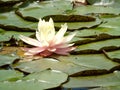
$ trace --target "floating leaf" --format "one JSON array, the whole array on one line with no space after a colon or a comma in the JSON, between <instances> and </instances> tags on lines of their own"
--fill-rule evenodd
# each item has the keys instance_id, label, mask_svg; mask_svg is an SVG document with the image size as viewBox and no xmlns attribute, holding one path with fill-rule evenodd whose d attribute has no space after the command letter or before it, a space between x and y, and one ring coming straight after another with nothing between
<instances>
[{"instance_id":1,"label":"floating leaf","mask_svg":"<svg viewBox=\"0 0 120 90\"><path fill-rule=\"evenodd\" d=\"M117 39L112 39L106 40L95 42L90 43L86 44L80 45L75 51L79 53L81 51L87 51L85 52L90 51L100 51L105 49L106 50L111 50L117 48L119 48L120 46L120 39L119 38Z\"/></svg>"},{"instance_id":2,"label":"floating leaf","mask_svg":"<svg viewBox=\"0 0 120 90\"><path fill-rule=\"evenodd\" d=\"M50 58L46 58L42 59L33 61L25 62L17 63L19 64L15 67L25 72L29 72L29 73L42 71L48 69L58 70L66 73L70 75L78 72L86 70L90 70L91 69L92 70L94 68L87 66L89 67L82 65L84 66L80 66L75 64L71 62L62 62L55 59Z\"/></svg>"},{"instance_id":3,"label":"floating leaf","mask_svg":"<svg viewBox=\"0 0 120 90\"><path fill-rule=\"evenodd\" d=\"M82 15L89 14L105 14L103 13L112 14L119 15L120 11L119 12L119 8L107 7L100 6L96 6L88 5L89 6L84 6L78 7L73 10L74 11L73 14L77 14L78 16L78 14Z\"/></svg>"},{"instance_id":4,"label":"floating leaf","mask_svg":"<svg viewBox=\"0 0 120 90\"><path fill-rule=\"evenodd\" d=\"M59 71L49 70L45 70L47 71L38 72L40 73L35 73L31 74L24 78L20 80L18 80L15 82L6 82L8 81L4 82L0 82L0 86L2 90L19 90L23 89L28 90L43 90L56 87L60 86L61 84L67 80L67 77L68 75Z\"/></svg>"},{"instance_id":5,"label":"floating leaf","mask_svg":"<svg viewBox=\"0 0 120 90\"><path fill-rule=\"evenodd\" d=\"M103 86L101 87L109 86L113 86L120 85L120 72L119 71L115 71L114 73L103 75L99 76L95 76L83 77L70 77L69 81L65 84L64 83L63 87L70 88L85 87L96 87Z\"/></svg>"},{"instance_id":6,"label":"floating leaf","mask_svg":"<svg viewBox=\"0 0 120 90\"><path fill-rule=\"evenodd\" d=\"M10 80L15 80L19 79L23 77L23 74L17 71L11 70L0 70L0 82Z\"/></svg>"},{"instance_id":7,"label":"floating leaf","mask_svg":"<svg viewBox=\"0 0 120 90\"><path fill-rule=\"evenodd\" d=\"M33 72L37 72L47 69L51 68L49 69L57 70L67 73L70 75L74 75L74 74L79 72L79 76L81 73L81 76L83 71L86 72L87 75L93 75L89 73L87 74L88 69L90 71L92 72L90 73L94 72L95 69L96 71L95 73L97 74L98 71L98 74L100 69L101 71L101 75L102 73L108 73L107 70L108 71L114 67L120 65L117 63L113 62L105 57L104 55L100 54L92 54L88 55L75 55L65 56L61 56L53 57L57 59L47 58L46 58L38 60L25 62L17 63L19 64L15 67L21 70L22 71L31 73ZM107 72L104 72L105 69L106 71ZM103 72L102 71L103 69Z\"/></svg>"},{"instance_id":8,"label":"floating leaf","mask_svg":"<svg viewBox=\"0 0 120 90\"><path fill-rule=\"evenodd\" d=\"M107 56L108 57L113 60L119 62L120 62L120 50L114 50L116 51L106 52L105 53Z\"/></svg>"},{"instance_id":9,"label":"floating leaf","mask_svg":"<svg viewBox=\"0 0 120 90\"><path fill-rule=\"evenodd\" d=\"M112 36L110 37L115 36L120 36L120 32L119 28L115 28L111 27L112 28L108 27L100 27L102 26L96 28L92 29L87 30L89 29L82 30L77 32L76 36L83 37L97 37L95 38L99 37L99 36L104 34L105 35L106 33L106 36ZM103 36L102 38L104 38Z\"/></svg>"},{"instance_id":10,"label":"floating leaf","mask_svg":"<svg viewBox=\"0 0 120 90\"><path fill-rule=\"evenodd\" d=\"M49 15L54 15L65 14L66 9L67 10L71 10L72 9L72 5L70 1L66 0L62 1L64 0L57 0L55 1L46 1L38 3L33 3L31 4L27 7L19 9L17 12L19 15L25 18L27 17L30 18L32 17L37 19L42 18Z\"/></svg>"},{"instance_id":11,"label":"floating leaf","mask_svg":"<svg viewBox=\"0 0 120 90\"><path fill-rule=\"evenodd\" d=\"M120 15L119 17L109 18L104 18L104 21L106 21L106 23L102 24L101 27L112 28L116 30L116 29L120 29L120 22L119 24L120 20ZM117 21L117 22L116 23L116 21Z\"/></svg>"},{"instance_id":12,"label":"floating leaf","mask_svg":"<svg viewBox=\"0 0 120 90\"><path fill-rule=\"evenodd\" d=\"M77 29L87 29L99 26L102 22L101 20L97 19L94 21L88 22L90 21L86 22L87 21L83 22L84 21L80 22L68 22L67 21L68 29L72 30ZM55 25L56 27L60 27L61 24L63 24L63 22L56 22Z\"/></svg>"},{"instance_id":13,"label":"floating leaf","mask_svg":"<svg viewBox=\"0 0 120 90\"><path fill-rule=\"evenodd\" d=\"M45 71L33 73L23 78L23 80L26 80L24 81L29 80L34 80L32 79L37 80L41 82L44 82L54 84L58 84L59 85L67 80L68 75L60 71L54 70L45 70ZM55 81L54 79L55 77Z\"/></svg>"},{"instance_id":14,"label":"floating leaf","mask_svg":"<svg viewBox=\"0 0 120 90\"><path fill-rule=\"evenodd\" d=\"M7 12L9 13L4 13L0 14L0 28L11 30L14 31L12 30L19 31L24 31L22 32L27 31L34 31L37 27L37 23L33 22L35 23L31 22L28 22L24 20L18 16L13 12Z\"/></svg>"},{"instance_id":15,"label":"floating leaf","mask_svg":"<svg viewBox=\"0 0 120 90\"><path fill-rule=\"evenodd\" d=\"M2 29L0 29L0 42L7 41L8 41L12 38L6 35L4 35L4 30Z\"/></svg>"},{"instance_id":16,"label":"floating leaf","mask_svg":"<svg viewBox=\"0 0 120 90\"><path fill-rule=\"evenodd\" d=\"M0 67L6 65L12 64L16 59L19 59L19 57L15 55L0 55Z\"/></svg>"},{"instance_id":17,"label":"floating leaf","mask_svg":"<svg viewBox=\"0 0 120 90\"><path fill-rule=\"evenodd\" d=\"M34 34L34 32L20 32L9 30L11 31L5 31L4 29L3 33L0 33L0 38L1 36L0 41L9 41L11 38L17 40L21 40L19 39L19 35L21 35L30 36Z\"/></svg>"},{"instance_id":18,"label":"floating leaf","mask_svg":"<svg viewBox=\"0 0 120 90\"><path fill-rule=\"evenodd\" d=\"M120 64L113 62L107 58L102 54L90 54L88 55L76 55L64 56L60 56L56 57L59 61L64 62L69 62L73 63L77 65L84 66L89 68L90 67L96 70L98 69L102 69L100 70L104 69L108 70Z\"/></svg>"}]
</instances>

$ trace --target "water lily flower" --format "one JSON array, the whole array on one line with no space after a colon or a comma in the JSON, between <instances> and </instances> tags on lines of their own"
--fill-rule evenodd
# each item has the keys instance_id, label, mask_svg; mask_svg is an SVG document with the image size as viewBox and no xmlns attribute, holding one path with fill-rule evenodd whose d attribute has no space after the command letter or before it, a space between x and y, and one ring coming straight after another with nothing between
<instances>
[{"instance_id":1,"label":"water lily flower","mask_svg":"<svg viewBox=\"0 0 120 90\"><path fill-rule=\"evenodd\" d=\"M28 44L29 44L33 46L34 46L36 47L28 48L24 48L24 50L25 52L26 50L25 55L33 55L48 56L54 53L62 55L68 55L70 51L74 50L76 48L73 45L74 43L71 44L69 43L71 39L75 36L75 33L69 34L71 35L64 36L64 35L67 30L67 24L61 25L61 29L57 32L55 32L54 23L51 17L47 23L45 20L40 19L38 25L38 30L36 30L36 39L31 38L21 35L19 37L21 40Z\"/></svg>"}]
</instances>

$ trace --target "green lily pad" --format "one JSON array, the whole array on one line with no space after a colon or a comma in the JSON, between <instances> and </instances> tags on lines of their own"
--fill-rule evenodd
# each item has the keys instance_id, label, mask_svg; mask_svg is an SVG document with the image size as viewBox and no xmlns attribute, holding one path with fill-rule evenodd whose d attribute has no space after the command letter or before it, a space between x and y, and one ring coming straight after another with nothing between
<instances>
[{"instance_id":1,"label":"green lily pad","mask_svg":"<svg viewBox=\"0 0 120 90\"><path fill-rule=\"evenodd\" d=\"M9 13L4 13L0 14L0 28L1 28L9 30L21 31L25 32L23 31L34 31L37 27L37 23L33 22L35 23L31 22L29 22L24 20L18 16L13 12L7 12Z\"/></svg>"},{"instance_id":2,"label":"green lily pad","mask_svg":"<svg viewBox=\"0 0 120 90\"><path fill-rule=\"evenodd\" d=\"M47 69L58 70L66 73L70 75L78 72L86 70L90 70L95 69L93 67L89 67L88 65L88 67L83 65L82 67L82 65L80 66L75 64L71 62L62 62L55 59L49 58L44 58L39 60L26 62L17 63L19 64L15 67L25 72L29 72L30 73L42 71Z\"/></svg>"},{"instance_id":3,"label":"green lily pad","mask_svg":"<svg viewBox=\"0 0 120 90\"><path fill-rule=\"evenodd\" d=\"M93 17L88 16L84 16L79 14L73 15L75 14L65 14L65 11L68 10L73 10L71 9L72 7L70 1L61 1L57 0L59 1L45 1L40 3L40 5L36 3L25 8L18 10L16 13L23 18L27 20L34 21L36 21L37 22L39 18L43 18L47 20L49 20L50 17L54 19L53 20L56 22L55 25L56 27L60 27L62 23L64 22L67 22L69 30L70 29L75 29L88 28L96 26L101 24L101 20L95 20L95 18ZM35 14L39 12L40 12L40 14ZM49 9L49 13L48 11ZM60 22L62 22L61 24Z\"/></svg>"},{"instance_id":4,"label":"green lily pad","mask_svg":"<svg viewBox=\"0 0 120 90\"><path fill-rule=\"evenodd\" d=\"M116 61L120 62L120 50L114 50L116 51L106 52L105 53L107 56L108 57L113 60Z\"/></svg>"},{"instance_id":5,"label":"green lily pad","mask_svg":"<svg viewBox=\"0 0 120 90\"><path fill-rule=\"evenodd\" d=\"M0 67L6 65L12 64L15 60L19 59L19 57L15 55L0 55Z\"/></svg>"},{"instance_id":6,"label":"green lily pad","mask_svg":"<svg viewBox=\"0 0 120 90\"><path fill-rule=\"evenodd\" d=\"M9 31L4 30L1 34L0 32L0 38L1 36L0 41L8 41L12 38L16 40L20 40L19 38L19 34L20 35L30 36L34 34L34 32L23 32L11 31L13 30Z\"/></svg>"},{"instance_id":7,"label":"green lily pad","mask_svg":"<svg viewBox=\"0 0 120 90\"><path fill-rule=\"evenodd\" d=\"M4 30L2 29L0 29L0 42L7 41L8 41L12 38L6 35L4 35Z\"/></svg>"},{"instance_id":8,"label":"green lily pad","mask_svg":"<svg viewBox=\"0 0 120 90\"><path fill-rule=\"evenodd\" d=\"M69 42L71 43L75 43L75 45L79 45L84 44L98 40L97 38L83 38L85 37L82 38L78 36L76 36L80 33L78 31L76 35L71 41Z\"/></svg>"},{"instance_id":9,"label":"green lily pad","mask_svg":"<svg viewBox=\"0 0 120 90\"><path fill-rule=\"evenodd\" d=\"M114 62L113 62L104 56L105 55L99 54L91 54L89 55L75 55L65 56L61 56L53 57L57 59L47 58L46 58L34 61L24 62L18 63L18 66L17 64L16 68L21 70L22 71L31 73L34 72L38 72L43 70L48 69L58 70L66 73L70 75L73 75L79 72L79 76L84 70L87 73L88 70L92 72L92 70L96 70L95 74L96 72L97 74L97 70L101 70L101 75L102 73L102 69L104 74L105 73L114 67L119 65L118 63ZM105 72L104 71L105 69L107 71Z\"/></svg>"},{"instance_id":10,"label":"green lily pad","mask_svg":"<svg viewBox=\"0 0 120 90\"><path fill-rule=\"evenodd\" d=\"M119 12L119 8L107 7L99 6L87 5L89 6L84 6L78 7L73 10L74 11L73 14L77 14L78 16L78 14L82 15L89 14L105 14L103 13L112 14L119 15L120 11Z\"/></svg>"},{"instance_id":11,"label":"green lily pad","mask_svg":"<svg viewBox=\"0 0 120 90\"><path fill-rule=\"evenodd\" d=\"M66 0L62 1L64 0L58 0L54 1L45 1L38 3L33 3L31 4L27 7L19 9L18 12L22 14L21 15L25 18L26 17L32 17L37 19L42 18L49 15L56 15L57 13L57 15L61 14L65 14L66 9L67 10L71 10L72 9L72 5L70 1Z\"/></svg>"},{"instance_id":12,"label":"green lily pad","mask_svg":"<svg viewBox=\"0 0 120 90\"><path fill-rule=\"evenodd\" d=\"M17 72L19 71L9 70L0 70L0 82L10 80L15 80L19 79L23 77L23 73Z\"/></svg>"},{"instance_id":13,"label":"green lily pad","mask_svg":"<svg viewBox=\"0 0 120 90\"><path fill-rule=\"evenodd\" d=\"M99 26L99 27L92 29L87 30L89 29L87 29L79 31L78 30L76 36L83 37L92 37L90 36L94 37L98 37L103 34L105 35L106 34L108 36L112 36L110 37L115 36L120 36L120 29L119 31L120 28L114 28L110 27L112 28L106 27ZM103 36L103 38L104 38L104 37Z\"/></svg>"},{"instance_id":14,"label":"green lily pad","mask_svg":"<svg viewBox=\"0 0 120 90\"><path fill-rule=\"evenodd\" d=\"M95 70L100 69L102 70L103 69L109 70L114 67L120 64L113 62L109 59L107 58L102 54L92 54L86 55L82 54L84 55L76 55L64 56L60 56L56 57L59 61L64 62L69 62L77 65L84 66L90 68L88 67L95 69Z\"/></svg>"},{"instance_id":15,"label":"green lily pad","mask_svg":"<svg viewBox=\"0 0 120 90\"><path fill-rule=\"evenodd\" d=\"M120 29L120 22L119 24L120 20L120 15L119 17L109 18L104 18L104 21L106 21L106 23L102 24L101 27L112 28L116 30L116 29Z\"/></svg>"},{"instance_id":16,"label":"green lily pad","mask_svg":"<svg viewBox=\"0 0 120 90\"><path fill-rule=\"evenodd\" d=\"M95 27L99 26L102 22L101 20L97 19L94 21L88 22L90 21L86 22L81 21L83 22L68 22L67 21L68 29L72 30L77 29L86 29ZM61 22L56 22L55 25L56 27L60 27L62 23L63 24L65 23Z\"/></svg>"},{"instance_id":17,"label":"green lily pad","mask_svg":"<svg viewBox=\"0 0 120 90\"><path fill-rule=\"evenodd\" d=\"M23 78L23 81L30 80L34 80L32 79L40 81L39 80L42 82L46 81L46 83L56 84L60 84L59 85L67 80L68 75L60 71L54 70L46 70L44 71L33 73ZM55 77L55 81L54 79Z\"/></svg>"},{"instance_id":18,"label":"green lily pad","mask_svg":"<svg viewBox=\"0 0 120 90\"><path fill-rule=\"evenodd\" d=\"M119 71L115 71L114 73L104 75L96 76L82 77L70 77L69 81L65 84L64 83L63 87L70 88L85 87L96 87L103 86L101 87L109 86L113 86L120 85L120 72Z\"/></svg>"},{"instance_id":19,"label":"green lily pad","mask_svg":"<svg viewBox=\"0 0 120 90\"><path fill-rule=\"evenodd\" d=\"M82 51L87 51L85 52L90 51L96 51L107 50L111 50L117 48L119 48L120 46L120 39L118 38L116 39L112 39L100 41L90 43L81 45L77 47L77 50L76 48L75 52L79 52L78 53Z\"/></svg>"},{"instance_id":20,"label":"green lily pad","mask_svg":"<svg viewBox=\"0 0 120 90\"><path fill-rule=\"evenodd\" d=\"M24 78L20 80L18 80L15 82L0 82L0 86L2 90L19 90L23 89L28 90L43 90L56 87L60 86L61 84L67 80L68 75L59 71L51 70L48 70L44 71L36 73L31 74Z\"/></svg>"}]
</instances>

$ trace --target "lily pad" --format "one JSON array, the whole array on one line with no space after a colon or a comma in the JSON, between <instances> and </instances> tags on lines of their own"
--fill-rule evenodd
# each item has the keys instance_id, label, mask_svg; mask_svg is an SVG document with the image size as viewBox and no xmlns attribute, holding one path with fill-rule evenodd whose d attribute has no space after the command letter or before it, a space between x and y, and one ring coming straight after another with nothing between
<instances>
[{"instance_id":1,"label":"lily pad","mask_svg":"<svg viewBox=\"0 0 120 90\"><path fill-rule=\"evenodd\" d=\"M119 24L120 20L120 15L119 17L109 18L104 18L104 21L106 21L106 23L102 24L101 27L112 28L116 30L116 29L120 29L120 22ZM116 23L116 21L117 21L117 22Z\"/></svg>"},{"instance_id":2,"label":"lily pad","mask_svg":"<svg viewBox=\"0 0 120 90\"><path fill-rule=\"evenodd\" d=\"M95 42L90 43L81 45L77 47L78 48L74 51L77 52L78 52L78 53L82 51L87 51L85 52L90 51L95 51L108 50L112 50L120 47L120 39L118 38L116 39L112 39L106 40Z\"/></svg>"},{"instance_id":3,"label":"lily pad","mask_svg":"<svg viewBox=\"0 0 120 90\"><path fill-rule=\"evenodd\" d=\"M74 11L73 14L77 14L78 16L78 14L82 15L89 14L105 14L103 13L112 14L119 15L120 11L119 12L119 8L107 7L102 6L98 6L88 5L89 6L84 6L78 7L73 10Z\"/></svg>"},{"instance_id":4,"label":"lily pad","mask_svg":"<svg viewBox=\"0 0 120 90\"><path fill-rule=\"evenodd\" d=\"M11 31L13 30L8 31L4 30L1 34L0 32L0 38L1 36L0 41L8 41L12 38L16 40L21 40L19 39L19 35L21 35L30 36L34 34L34 32L23 32Z\"/></svg>"},{"instance_id":5,"label":"lily pad","mask_svg":"<svg viewBox=\"0 0 120 90\"><path fill-rule=\"evenodd\" d=\"M120 50L114 50L116 51L106 52L105 53L107 56L108 57L113 60L119 62L120 62Z\"/></svg>"},{"instance_id":6,"label":"lily pad","mask_svg":"<svg viewBox=\"0 0 120 90\"><path fill-rule=\"evenodd\" d=\"M33 22L35 23L32 22L29 22L24 20L18 16L13 12L7 12L9 13L4 13L0 14L0 28L11 30L20 31L24 31L22 32L27 31L35 31L35 30L37 27L37 23Z\"/></svg>"},{"instance_id":7,"label":"lily pad","mask_svg":"<svg viewBox=\"0 0 120 90\"><path fill-rule=\"evenodd\" d=\"M101 87L109 86L113 86L120 85L120 72L119 71L115 71L114 73L103 75L99 76L95 76L83 77L70 77L69 81L65 84L64 83L63 87L70 88L74 88L77 87L75 88L80 87L96 87L103 86Z\"/></svg>"},{"instance_id":8,"label":"lily pad","mask_svg":"<svg viewBox=\"0 0 120 90\"><path fill-rule=\"evenodd\" d=\"M6 82L8 81L4 82L0 82L0 86L2 90L19 90L23 89L28 90L43 90L52 88L57 87L67 80L68 75L59 71L49 70L45 70L47 71L44 71L36 73L31 74L24 78L20 80L18 80L15 82Z\"/></svg>"},{"instance_id":9,"label":"lily pad","mask_svg":"<svg viewBox=\"0 0 120 90\"><path fill-rule=\"evenodd\" d=\"M81 71L88 70L93 70L94 68L93 67L89 67L88 65L88 67L83 65L82 67L82 65L80 66L75 64L71 62L62 62L55 59L49 58L44 58L42 59L33 61L25 62L18 63L18 65L14 68L20 69L22 71L30 73L42 71L47 69L58 70L66 73L70 75Z\"/></svg>"},{"instance_id":10,"label":"lily pad","mask_svg":"<svg viewBox=\"0 0 120 90\"><path fill-rule=\"evenodd\" d=\"M59 85L67 80L68 75L60 71L54 70L46 70L44 71L33 73L23 78L23 81L26 80L24 81L29 80L34 80L32 79L37 80L41 82L45 82L44 81L47 83L55 84L59 84ZM55 77L55 81L54 79Z\"/></svg>"},{"instance_id":11,"label":"lily pad","mask_svg":"<svg viewBox=\"0 0 120 90\"><path fill-rule=\"evenodd\" d=\"M72 30L79 29L87 29L99 26L102 22L101 20L97 19L94 21L88 22L90 21L86 22L81 21L83 22L67 22L68 28L68 29ZM60 27L62 23L63 25L63 22L56 22L55 25L56 27Z\"/></svg>"},{"instance_id":12,"label":"lily pad","mask_svg":"<svg viewBox=\"0 0 120 90\"><path fill-rule=\"evenodd\" d=\"M6 35L4 35L4 30L2 29L0 29L0 42L7 41L8 41L12 38Z\"/></svg>"},{"instance_id":13,"label":"lily pad","mask_svg":"<svg viewBox=\"0 0 120 90\"><path fill-rule=\"evenodd\" d=\"M19 57L15 55L0 55L0 67L5 65L9 65L13 63L15 60L19 59Z\"/></svg>"},{"instance_id":14,"label":"lily pad","mask_svg":"<svg viewBox=\"0 0 120 90\"><path fill-rule=\"evenodd\" d=\"M37 19L42 18L49 15L54 15L65 14L66 9L67 10L71 10L72 9L72 5L70 1L66 0L62 1L64 0L56 0L52 1L46 1L37 3L37 2L31 4L27 7L19 9L18 12L21 13L22 17L25 17L23 18L28 17L32 17Z\"/></svg>"},{"instance_id":15,"label":"lily pad","mask_svg":"<svg viewBox=\"0 0 120 90\"><path fill-rule=\"evenodd\" d=\"M114 37L119 36L120 36L120 32L119 28L108 27L104 27L100 26L99 27L92 29L88 29L90 30L86 29L79 31L78 30L76 36L83 37L96 37L96 38L103 34L105 35L106 34L108 36L112 36L110 37L116 36ZM103 38L104 38L104 37L103 36Z\"/></svg>"},{"instance_id":16,"label":"lily pad","mask_svg":"<svg viewBox=\"0 0 120 90\"><path fill-rule=\"evenodd\" d=\"M82 55L76 55L64 56L60 56L56 57L59 61L64 62L69 62L73 63L77 65L84 66L89 68L90 67L96 69L94 70L101 69L101 70L104 69L108 70L120 64L113 62L109 59L107 58L102 54L93 54L85 55L87 54L83 55L85 54Z\"/></svg>"},{"instance_id":17,"label":"lily pad","mask_svg":"<svg viewBox=\"0 0 120 90\"><path fill-rule=\"evenodd\" d=\"M23 73L17 72L19 71L9 70L0 70L0 82L9 80L12 81L17 80L23 77Z\"/></svg>"},{"instance_id":18,"label":"lily pad","mask_svg":"<svg viewBox=\"0 0 120 90\"><path fill-rule=\"evenodd\" d=\"M30 61L18 63L18 66L17 64L16 68L21 70L22 71L30 73L37 72L47 69L49 69L58 70L66 73L70 75L74 75L74 74L79 72L79 76L81 74L82 76L82 72L85 71L87 73L88 70L92 72L92 71L96 70L95 74L96 72L97 74L97 70L99 71L100 69L102 73L102 69L103 71L103 73L108 73L107 70L108 71L114 67L119 65L118 63L114 62L113 62L105 57L104 55L100 54L95 54L97 55L91 54L89 55L78 55L62 56L53 57L57 59L48 58L40 59L41 60ZM105 69L106 71L107 72L104 72ZM91 56L92 55L92 58Z\"/></svg>"}]
</instances>

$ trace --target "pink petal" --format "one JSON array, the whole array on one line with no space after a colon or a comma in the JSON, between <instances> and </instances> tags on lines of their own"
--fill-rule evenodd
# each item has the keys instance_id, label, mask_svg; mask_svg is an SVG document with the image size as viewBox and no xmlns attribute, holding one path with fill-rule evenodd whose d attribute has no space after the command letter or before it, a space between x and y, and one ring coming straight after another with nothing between
<instances>
[{"instance_id":1,"label":"pink petal","mask_svg":"<svg viewBox=\"0 0 120 90\"><path fill-rule=\"evenodd\" d=\"M47 50L44 51L39 54L44 57L49 56L54 52L51 52Z\"/></svg>"},{"instance_id":2,"label":"pink petal","mask_svg":"<svg viewBox=\"0 0 120 90\"><path fill-rule=\"evenodd\" d=\"M34 55L38 54L46 49L45 47L41 48L42 47L37 47L35 48L24 48L25 52L26 51L25 55Z\"/></svg>"},{"instance_id":3,"label":"pink petal","mask_svg":"<svg viewBox=\"0 0 120 90\"><path fill-rule=\"evenodd\" d=\"M74 47L69 47L67 48L59 48L53 53L64 55L68 55L70 51L74 50L76 48Z\"/></svg>"}]
</instances>

